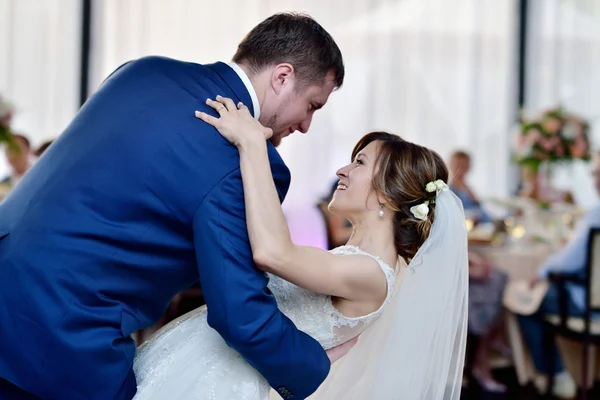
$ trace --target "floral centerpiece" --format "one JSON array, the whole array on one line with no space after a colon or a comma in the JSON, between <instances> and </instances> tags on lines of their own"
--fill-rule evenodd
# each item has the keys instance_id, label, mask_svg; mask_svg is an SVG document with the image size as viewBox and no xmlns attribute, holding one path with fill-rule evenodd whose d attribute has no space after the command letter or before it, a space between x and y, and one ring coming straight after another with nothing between
<instances>
[{"instance_id":1,"label":"floral centerpiece","mask_svg":"<svg viewBox=\"0 0 600 400\"><path fill-rule=\"evenodd\" d=\"M523 178L530 183L528 196L533 197L540 200L538 189L540 179L548 179L549 167L554 164L569 163L577 159L589 161L591 152L589 137L589 123L578 116L568 113L559 107L544 111L538 118L528 120L520 118L513 156L513 160L523 167ZM541 171L541 166L545 166L545 171Z\"/></svg>"},{"instance_id":2,"label":"floral centerpiece","mask_svg":"<svg viewBox=\"0 0 600 400\"><path fill-rule=\"evenodd\" d=\"M515 161L522 166L537 171L542 163L551 163L570 162L575 159L590 160L589 124L580 117L566 113L561 107L545 111L539 118L531 120L520 119L519 128L514 156Z\"/></svg>"},{"instance_id":3,"label":"floral centerpiece","mask_svg":"<svg viewBox=\"0 0 600 400\"><path fill-rule=\"evenodd\" d=\"M13 112L13 107L10 103L5 100L0 96L0 146L4 143L8 146L16 146L10 129L10 123L12 118ZM11 189L11 185L8 183L0 183L0 202L9 193Z\"/></svg>"},{"instance_id":4,"label":"floral centerpiece","mask_svg":"<svg viewBox=\"0 0 600 400\"><path fill-rule=\"evenodd\" d=\"M10 103L5 100L0 96L0 144L5 143L9 145L13 144L12 137L10 127L10 123L12 118L13 112L13 107Z\"/></svg>"}]
</instances>

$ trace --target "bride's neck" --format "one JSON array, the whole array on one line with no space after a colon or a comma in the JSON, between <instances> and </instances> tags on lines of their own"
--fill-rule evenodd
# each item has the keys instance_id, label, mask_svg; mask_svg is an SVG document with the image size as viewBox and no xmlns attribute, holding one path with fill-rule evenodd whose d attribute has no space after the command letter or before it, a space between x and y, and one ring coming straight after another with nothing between
<instances>
[{"instance_id":1,"label":"bride's neck","mask_svg":"<svg viewBox=\"0 0 600 400\"><path fill-rule=\"evenodd\" d=\"M391 267L395 266L398 256L395 247L393 223L387 220L382 220L378 221L365 221L361 223L356 223L353 227L353 231L350 238L346 244L356 246L368 253L380 257Z\"/></svg>"}]
</instances>

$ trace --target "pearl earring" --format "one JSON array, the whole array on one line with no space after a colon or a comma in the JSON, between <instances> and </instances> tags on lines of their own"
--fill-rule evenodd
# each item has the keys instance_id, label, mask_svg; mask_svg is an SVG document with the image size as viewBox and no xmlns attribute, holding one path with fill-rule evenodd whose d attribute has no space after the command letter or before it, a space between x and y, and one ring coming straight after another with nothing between
<instances>
[{"instance_id":1,"label":"pearl earring","mask_svg":"<svg viewBox=\"0 0 600 400\"><path fill-rule=\"evenodd\" d=\"M384 214L383 208L383 204L381 202L380 205L380 209L378 214L380 218L383 218Z\"/></svg>"}]
</instances>

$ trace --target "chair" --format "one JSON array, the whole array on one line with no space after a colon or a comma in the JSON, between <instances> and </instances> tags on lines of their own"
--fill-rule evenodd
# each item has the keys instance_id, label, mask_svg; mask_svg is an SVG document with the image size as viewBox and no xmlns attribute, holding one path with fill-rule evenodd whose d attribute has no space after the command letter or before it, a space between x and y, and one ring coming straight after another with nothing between
<instances>
[{"instance_id":1,"label":"chair","mask_svg":"<svg viewBox=\"0 0 600 400\"><path fill-rule=\"evenodd\" d=\"M578 342L582 343L581 385L582 389L581 400L587 400L588 379L595 363L590 358L590 347L594 345L600 345L600 320L592 320L593 314L600 315L600 228L594 228L590 230L587 253L587 263L585 277L559 274L550 274L549 280L556 283L559 293L559 315L547 315L545 319L545 340L547 351L548 372L554 370L554 359L552 355L552 345L557 335ZM583 317L570 317L567 313L567 293L565 283L573 283L585 286L586 292L586 302ZM547 391L546 395L550 398L553 384L553 373L549 372Z\"/></svg>"}]
</instances>

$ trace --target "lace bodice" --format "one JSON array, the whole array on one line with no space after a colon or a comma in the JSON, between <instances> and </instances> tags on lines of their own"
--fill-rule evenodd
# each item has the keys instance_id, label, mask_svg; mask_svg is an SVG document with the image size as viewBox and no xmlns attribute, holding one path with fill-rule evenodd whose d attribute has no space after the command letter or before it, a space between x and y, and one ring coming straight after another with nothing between
<instances>
[{"instance_id":1,"label":"lace bodice","mask_svg":"<svg viewBox=\"0 0 600 400\"><path fill-rule=\"evenodd\" d=\"M276 276L270 275L269 288L277 300L278 306L285 315L292 320L299 329L316 339L326 350L347 341L360 334L374 322L381 314L386 306L391 300L392 293L394 292L395 276L394 270L377 257L369 254L354 246L342 246L330 251L335 255L353 255L357 254L366 255L376 260L386 277L388 289L386 299L379 309L365 316L354 318L344 316L334 307L330 296L314 293L299 287Z\"/></svg>"},{"instance_id":2,"label":"lace bodice","mask_svg":"<svg viewBox=\"0 0 600 400\"><path fill-rule=\"evenodd\" d=\"M192 399L215 400L268 400L270 388L268 382L233 349L226 344L218 333L207 325L207 307L201 307L173 321L164 327L138 350L134 364L134 369L138 384L138 391L134 400L187 400ZM353 246L343 246L331 251L335 254L342 255L362 254L369 256L377 261L385 275L388 287L387 297L381 307L371 314L357 318L346 318L334 307L330 296L312 293L272 275L268 286L277 299L280 309L295 323L298 328L316 339L327 350L358 335L375 322L391 299L395 280L395 272L381 260Z\"/></svg>"}]
</instances>

